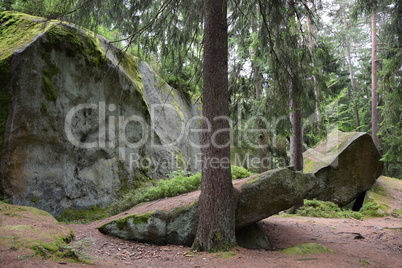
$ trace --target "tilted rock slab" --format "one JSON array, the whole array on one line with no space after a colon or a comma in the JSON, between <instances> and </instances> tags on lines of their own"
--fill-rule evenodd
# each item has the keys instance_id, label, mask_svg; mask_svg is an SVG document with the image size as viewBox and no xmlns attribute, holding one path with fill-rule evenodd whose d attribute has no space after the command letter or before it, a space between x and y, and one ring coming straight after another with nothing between
<instances>
[{"instance_id":1,"label":"tilted rock slab","mask_svg":"<svg viewBox=\"0 0 402 268\"><path fill-rule=\"evenodd\" d=\"M166 244L191 245L195 237L198 221L198 208L197 203L201 191L195 191L184 195L160 200L143 204L132 209L126 212L115 216L111 219L102 221L99 230L105 234L119 237L123 239L158 244ZM291 207L302 199L305 195L313 186L316 182L314 174L304 174L300 172L296 172L286 168L272 170L246 179L238 180L233 182L238 196L236 215L236 228L239 230L261 220Z\"/></svg>"},{"instance_id":2,"label":"tilted rock slab","mask_svg":"<svg viewBox=\"0 0 402 268\"><path fill-rule=\"evenodd\" d=\"M368 133L360 132L343 132L336 130L329 134L326 140L322 141L315 147L308 150L303 153L304 161L304 172L310 172L315 174L317 178L317 183L308 194L305 198L327 201L331 201L341 206L345 206L351 202L362 193L370 188L381 174L383 167L383 162L380 161L381 156Z\"/></svg>"},{"instance_id":3,"label":"tilted rock slab","mask_svg":"<svg viewBox=\"0 0 402 268\"><path fill-rule=\"evenodd\" d=\"M182 93L170 87L144 62L116 48L103 38L87 31L77 29L70 25L60 22L13 12L0 12L0 82L0 193L14 204L37 207L58 216L67 208L78 208L85 209L95 205L103 206L111 203L120 193L134 187L140 179L157 179L181 167L197 172L195 157L200 151L194 146L189 143L199 144L198 134L186 133L186 122L193 122L196 127L197 122L189 120L198 114L190 99L184 97Z\"/></svg>"}]
</instances>

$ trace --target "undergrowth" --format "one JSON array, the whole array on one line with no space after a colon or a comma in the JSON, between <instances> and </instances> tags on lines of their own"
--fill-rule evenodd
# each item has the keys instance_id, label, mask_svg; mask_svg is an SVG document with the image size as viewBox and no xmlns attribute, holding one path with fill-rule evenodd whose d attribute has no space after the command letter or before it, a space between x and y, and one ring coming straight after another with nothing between
<instances>
[{"instance_id":1,"label":"undergrowth","mask_svg":"<svg viewBox=\"0 0 402 268\"><path fill-rule=\"evenodd\" d=\"M89 209L84 210L78 209L67 209L58 219L58 221L76 223L84 223L109 217L127 210L141 203L168 197L172 197L200 189L201 183L201 172L192 175L188 172L179 170L173 172L167 176L168 178L157 181L151 186L145 186L137 188L125 194L112 204L105 208L94 206ZM232 180L249 177L253 174L243 167L231 166Z\"/></svg>"},{"instance_id":2,"label":"undergrowth","mask_svg":"<svg viewBox=\"0 0 402 268\"><path fill-rule=\"evenodd\" d=\"M365 203L360 211L353 211L349 209L341 209L338 205L334 203L329 201L309 200L304 200L304 206L299 208L296 214L302 216L312 217L331 218L350 218L361 219L365 217L382 217L386 215L380 208L380 204L374 201L370 201Z\"/></svg>"}]
</instances>

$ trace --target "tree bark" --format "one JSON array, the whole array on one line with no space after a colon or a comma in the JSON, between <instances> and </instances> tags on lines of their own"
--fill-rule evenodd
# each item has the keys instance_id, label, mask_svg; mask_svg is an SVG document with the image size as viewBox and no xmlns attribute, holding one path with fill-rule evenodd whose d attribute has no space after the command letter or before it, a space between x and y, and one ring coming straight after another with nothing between
<instances>
[{"instance_id":1,"label":"tree bark","mask_svg":"<svg viewBox=\"0 0 402 268\"><path fill-rule=\"evenodd\" d=\"M373 141L377 148L379 148L379 144L378 131L379 120L377 104L377 98L378 100L377 93L378 84L377 77L377 47L376 28L377 18L376 13L376 9L377 8L373 7L371 22L372 23L371 27L372 43L372 53L371 57L372 65L372 135Z\"/></svg>"},{"instance_id":2,"label":"tree bark","mask_svg":"<svg viewBox=\"0 0 402 268\"><path fill-rule=\"evenodd\" d=\"M315 100L315 116L316 116L318 132L321 133L322 128L322 117L319 106L320 102L320 95L321 93L319 87L318 88L317 78L315 74L313 74L312 77L314 90ZM307 16L306 20L308 33L309 46L310 54L311 54L312 66L314 68L316 67L314 53L313 29L311 20L311 16L310 12Z\"/></svg>"},{"instance_id":3,"label":"tree bark","mask_svg":"<svg viewBox=\"0 0 402 268\"><path fill-rule=\"evenodd\" d=\"M355 84L354 73L354 71L351 59L350 43L349 38L348 28L345 13L343 16L344 28L346 32L345 39L345 43L347 51L346 50L347 55L347 59L350 75L352 94L351 93L353 100L354 101L357 99L356 92L357 92ZM353 105L355 120L355 124L357 132L360 128L360 121L358 108L356 103L354 102L354 104Z\"/></svg>"},{"instance_id":4,"label":"tree bark","mask_svg":"<svg viewBox=\"0 0 402 268\"><path fill-rule=\"evenodd\" d=\"M204 86L203 93L203 126L202 147L203 159L201 193L198 204L199 216L199 222L196 237L193 245L193 249L212 252L229 250L236 244L235 233L235 201L230 168L230 137L228 100L229 102L228 81L228 48L227 25L227 0L205 0L204 5L204 54L203 77Z\"/></svg>"},{"instance_id":5,"label":"tree bark","mask_svg":"<svg viewBox=\"0 0 402 268\"><path fill-rule=\"evenodd\" d=\"M269 163L267 156L268 152L267 135L267 129L261 118L258 122L258 128L263 131L258 137L258 147L260 164L259 165L259 172L262 173L268 170ZM252 64L253 77L253 81L255 90L255 100L258 101L260 100L260 96L262 92L262 82L263 78L260 72L260 67L257 63L259 55L258 47L252 47L252 51L253 55L251 64ZM258 22L256 17L252 17L252 32L257 34L258 30ZM257 5L255 11L257 15L259 11ZM260 113L263 114L263 112Z\"/></svg>"},{"instance_id":6,"label":"tree bark","mask_svg":"<svg viewBox=\"0 0 402 268\"><path fill-rule=\"evenodd\" d=\"M298 87L292 83L289 96L290 96L290 120L292 128L291 130L290 145L290 165L294 167L298 172L303 170L303 141L302 118L302 112L300 98L298 91L295 87Z\"/></svg>"}]
</instances>

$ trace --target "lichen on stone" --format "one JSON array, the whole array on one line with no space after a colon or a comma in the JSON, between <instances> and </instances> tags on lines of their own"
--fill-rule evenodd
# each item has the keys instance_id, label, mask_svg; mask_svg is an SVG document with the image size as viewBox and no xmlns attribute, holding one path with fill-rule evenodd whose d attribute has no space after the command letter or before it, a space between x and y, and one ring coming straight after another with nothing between
<instances>
[{"instance_id":1,"label":"lichen on stone","mask_svg":"<svg viewBox=\"0 0 402 268\"><path fill-rule=\"evenodd\" d=\"M116 220L115 223L117 228L120 229L122 229L127 226L126 225L128 221L131 221L132 224L146 224L151 216L156 212L147 212L149 213L142 214L138 214L136 213L121 219ZM102 228L101 226L100 229Z\"/></svg>"}]
</instances>

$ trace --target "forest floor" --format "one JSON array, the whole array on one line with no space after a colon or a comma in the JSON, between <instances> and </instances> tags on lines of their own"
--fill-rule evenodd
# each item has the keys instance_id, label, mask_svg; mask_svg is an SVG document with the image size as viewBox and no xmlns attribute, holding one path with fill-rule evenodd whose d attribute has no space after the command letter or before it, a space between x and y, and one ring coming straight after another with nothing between
<instances>
[{"instance_id":1,"label":"forest floor","mask_svg":"<svg viewBox=\"0 0 402 268\"><path fill-rule=\"evenodd\" d=\"M393 216L360 220L350 219L332 219L292 216L282 214L270 217L260 222L271 244L272 248L268 250L255 250L236 247L231 252L217 253L192 252L189 247L172 245L158 246L128 241L104 235L97 230L101 222L93 222L86 224L62 224L74 231L75 236L70 245L85 263L73 263L64 261L44 260L39 257L27 258L21 258L21 251L0 248L0 267L101 267L228 267L378 267L401 267L402 259L402 218ZM315 243L326 247L333 251L301 255L287 255L281 250L306 243ZM388 203L391 209L401 210L402 200L402 194L401 189L393 189L386 193L393 201ZM23 225L24 218L15 218L18 225Z\"/></svg>"}]
</instances>

